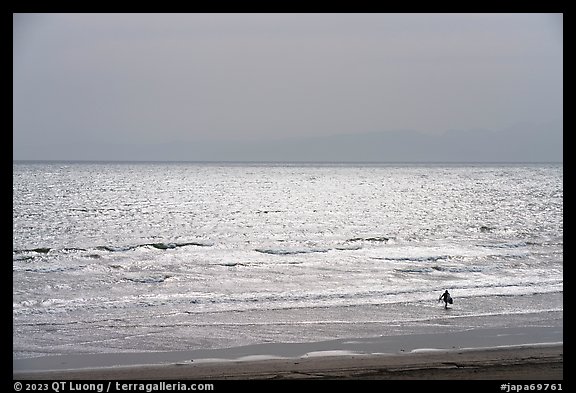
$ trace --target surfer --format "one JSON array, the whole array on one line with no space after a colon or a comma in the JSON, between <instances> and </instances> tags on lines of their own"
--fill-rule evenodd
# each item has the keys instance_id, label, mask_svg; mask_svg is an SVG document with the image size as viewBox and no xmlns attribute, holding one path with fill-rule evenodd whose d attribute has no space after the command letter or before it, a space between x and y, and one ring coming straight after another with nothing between
<instances>
[{"instance_id":1,"label":"surfer","mask_svg":"<svg viewBox=\"0 0 576 393\"><path fill-rule=\"evenodd\" d=\"M439 301L443 300L445 303L445 309L449 308L447 307L448 303L452 303L452 299L447 289L440 297L438 300Z\"/></svg>"}]
</instances>

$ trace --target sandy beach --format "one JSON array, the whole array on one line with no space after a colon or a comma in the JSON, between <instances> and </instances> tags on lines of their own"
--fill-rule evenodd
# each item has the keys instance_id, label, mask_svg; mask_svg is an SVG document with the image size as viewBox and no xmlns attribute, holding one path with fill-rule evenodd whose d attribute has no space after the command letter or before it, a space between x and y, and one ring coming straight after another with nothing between
<instances>
[{"instance_id":1,"label":"sandy beach","mask_svg":"<svg viewBox=\"0 0 576 393\"><path fill-rule=\"evenodd\" d=\"M504 348L477 350L420 352L394 355L362 355L322 356L294 359L269 359L263 360L197 363L192 362L163 365L136 366L54 371L19 373L14 373L14 379L61 380L73 379L96 380L216 380L239 379L360 379L407 380L411 379L456 380L488 379L503 380L563 380L563 345Z\"/></svg>"},{"instance_id":2,"label":"sandy beach","mask_svg":"<svg viewBox=\"0 0 576 393\"><path fill-rule=\"evenodd\" d=\"M220 380L235 379L258 380L293 379L436 379L535 380L563 380L563 332L561 326L549 327L535 327L486 329L473 329L458 332L430 334L414 334L351 339L342 339L311 343L270 343L215 350L108 354L88 354L66 355L14 360L13 379L59 380L74 379L99 380L143 379L154 380Z\"/></svg>"}]
</instances>

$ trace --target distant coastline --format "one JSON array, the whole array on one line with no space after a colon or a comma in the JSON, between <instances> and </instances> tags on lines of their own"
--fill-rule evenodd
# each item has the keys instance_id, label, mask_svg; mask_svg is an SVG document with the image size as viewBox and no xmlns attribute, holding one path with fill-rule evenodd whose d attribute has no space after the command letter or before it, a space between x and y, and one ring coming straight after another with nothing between
<instances>
[{"instance_id":1,"label":"distant coastline","mask_svg":"<svg viewBox=\"0 0 576 393\"><path fill-rule=\"evenodd\" d=\"M281 139L261 138L237 138L221 140L205 138L193 140L187 139L174 139L145 143L137 140L109 141L95 141L91 143L78 143L70 145L68 149L62 150L69 142L51 141L40 149L35 145L35 141L22 141L13 147L13 158L19 159L102 161L112 162L119 161L138 162L142 161L175 162L228 162L335 163L447 163L556 162L563 161L563 122L556 122L547 124L515 127L499 131L474 130L449 131L437 135L411 130L350 133L337 135L286 137Z\"/></svg>"}]
</instances>

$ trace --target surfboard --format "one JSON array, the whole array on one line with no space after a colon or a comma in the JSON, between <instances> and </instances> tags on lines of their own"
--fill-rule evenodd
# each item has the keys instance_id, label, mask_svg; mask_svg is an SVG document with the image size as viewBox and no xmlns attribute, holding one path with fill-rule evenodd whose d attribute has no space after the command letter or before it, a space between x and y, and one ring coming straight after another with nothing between
<instances>
[{"instance_id":1,"label":"surfboard","mask_svg":"<svg viewBox=\"0 0 576 393\"><path fill-rule=\"evenodd\" d=\"M453 304L453 299L449 296L447 300L447 301L449 304Z\"/></svg>"}]
</instances>

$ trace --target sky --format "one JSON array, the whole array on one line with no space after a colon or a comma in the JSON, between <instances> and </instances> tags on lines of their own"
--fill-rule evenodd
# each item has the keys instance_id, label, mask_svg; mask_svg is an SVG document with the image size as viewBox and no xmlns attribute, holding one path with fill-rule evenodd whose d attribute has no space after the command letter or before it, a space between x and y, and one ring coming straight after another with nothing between
<instances>
[{"instance_id":1,"label":"sky","mask_svg":"<svg viewBox=\"0 0 576 393\"><path fill-rule=\"evenodd\" d=\"M207 14L46 14L13 14L13 160L140 160L215 161L219 160L394 161L562 161L563 111L563 14L506 13L502 14L284 14Z\"/></svg>"}]
</instances>

